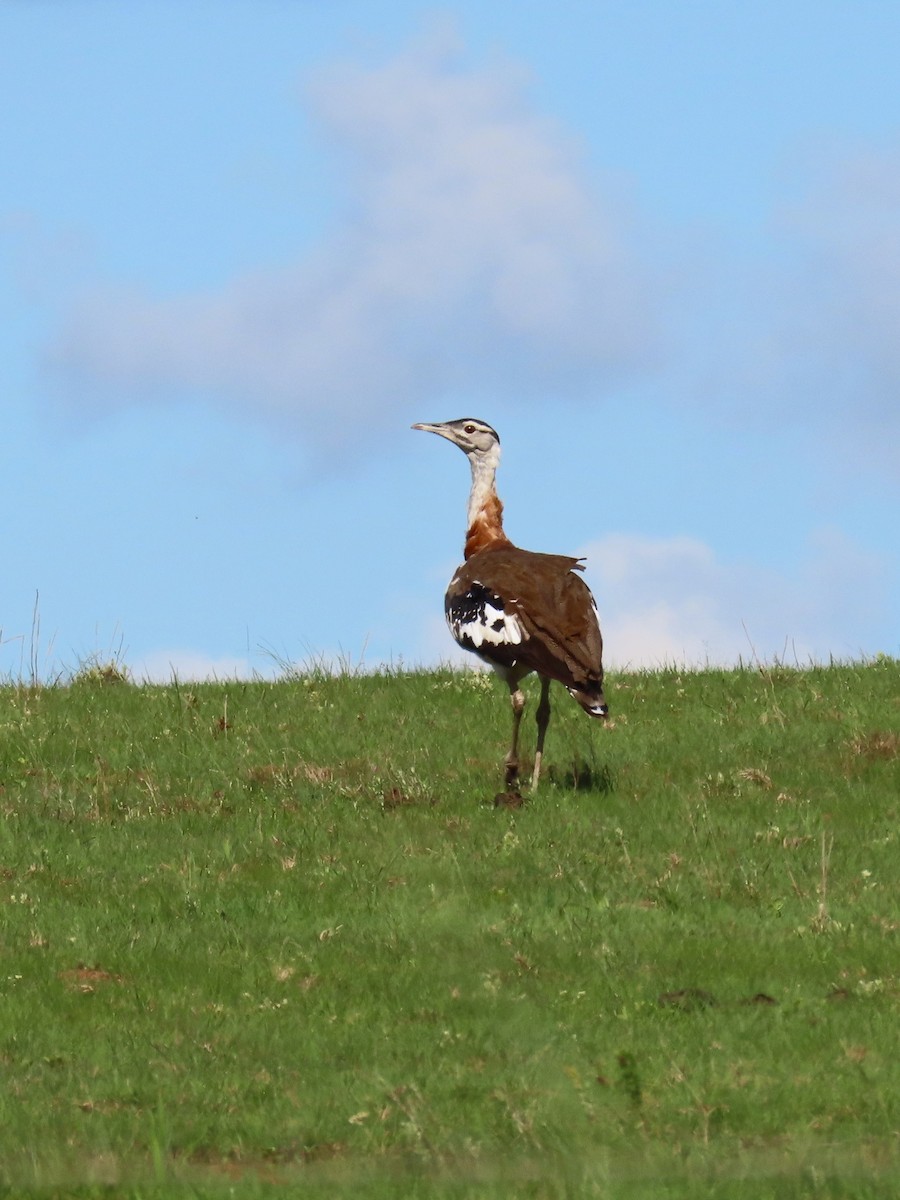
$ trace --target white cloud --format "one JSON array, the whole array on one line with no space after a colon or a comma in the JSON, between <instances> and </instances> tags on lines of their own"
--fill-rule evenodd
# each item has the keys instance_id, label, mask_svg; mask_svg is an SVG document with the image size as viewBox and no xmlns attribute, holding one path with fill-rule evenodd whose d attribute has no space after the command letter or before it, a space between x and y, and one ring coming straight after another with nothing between
<instances>
[{"instance_id":1,"label":"white cloud","mask_svg":"<svg viewBox=\"0 0 900 1200\"><path fill-rule=\"evenodd\" d=\"M809 355L816 367L791 371L794 385L800 375L810 410L825 408L844 445L844 450L871 465L878 463L900 480L900 335L900 149L852 152L819 172L805 200L782 215L783 226L797 239L803 258L787 342L801 355Z\"/></svg>"},{"instance_id":2,"label":"white cloud","mask_svg":"<svg viewBox=\"0 0 900 1200\"><path fill-rule=\"evenodd\" d=\"M809 453L827 461L829 472L851 478L863 467L900 483L900 335L900 150L844 150L800 158L789 187L795 199L782 198L773 208L770 228L763 230L753 262L736 247L719 246L719 263L707 263L693 289L688 279L682 280L681 349L690 382L685 387L707 411L745 427L762 425L776 437L783 432L807 437Z\"/></svg>"},{"instance_id":3,"label":"white cloud","mask_svg":"<svg viewBox=\"0 0 900 1200\"><path fill-rule=\"evenodd\" d=\"M608 663L620 667L657 667L661 665L730 665L740 660L807 662L859 656L873 616L878 614L883 585L880 562L862 551L836 530L823 530L815 537L792 572L782 572L748 563L723 562L706 544L691 538L658 539L613 534L586 546L587 577L599 604Z\"/></svg>"},{"instance_id":4,"label":"white cloud","mask_svg":"<svg viewBox=\"0 0 900 1200\"><path fill-rule=\"evenodd\" d=\"M809 450L851 474L864 463L900 480L900 204L900 150L834 151L825 167L800 154L790 187L799 200L775 204L770 227L730 245L725 231L672 229L659 239L628 215L617 186L592 174L572 133L534 108L523 68L503 59L468 66L451 36L435 34L377 67L346 61L321 70L307 83L306 106L322 132L323 160L340 163L334 221L328 235L303 260L235 278L219 290L162 298L123 285L96 288L74 305L47 354L73 405L138 403L193 394L286 431L311 447L353 449L376 428L392 428L408 409L457 393L549 402L563 395L596 399L616 382L662 359L660 325L667 324L665 389L672 404L694 402L717 417L809 434Z\"/></svg>"},{"instance_id":5,"label":"white cloud","mask_svg":"<svg viewBox=\"0 0 900 1200\"><path fill-rule=\"evenodd\" d=\"M532 109L522 72L507 62L466 69L446 37L436 37L375 68L346 63L319 72L309 87L309 102L330 147L343 156L346 196L330 238L303 262L234 280L219 292L160 299L114 287L96 291L77 305L53 348L53 362L65 381L103 384L118 401L193 389L320 443L352 440L359 424L388 423L407 403L461 387L534 397L599 386L653 354L654 325L625 217L593 182L566 130Z\"/></svg>"}]
</instances>

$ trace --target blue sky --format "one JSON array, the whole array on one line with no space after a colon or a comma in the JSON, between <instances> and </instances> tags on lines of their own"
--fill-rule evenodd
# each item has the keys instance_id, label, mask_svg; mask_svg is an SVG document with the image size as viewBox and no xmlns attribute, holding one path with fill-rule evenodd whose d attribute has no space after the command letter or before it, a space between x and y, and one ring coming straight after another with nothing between
<instances>
[{"instance_id":1,"label":"blue sky","mask_svg":"<svg viewBox=\"0 0 900 1200\"><path fill-rule=\"evenodd\" d=\"M468 469L452 446L409 431L411 422L477 415L500 430L504 455L498 482L511 538L529 549L586 555L612 667L785 658L790 662L900 653L900 104L896 75L900 7L882 2L506 2L429 5L401 0L191 0L0 0L0 400L2 404L4 548L0 593L0 675L52 674L117 654L141 678L271 674L287 663L424 664L458 660L442 620L442 594L463 545Z\"/></svg>"}]
</instances>

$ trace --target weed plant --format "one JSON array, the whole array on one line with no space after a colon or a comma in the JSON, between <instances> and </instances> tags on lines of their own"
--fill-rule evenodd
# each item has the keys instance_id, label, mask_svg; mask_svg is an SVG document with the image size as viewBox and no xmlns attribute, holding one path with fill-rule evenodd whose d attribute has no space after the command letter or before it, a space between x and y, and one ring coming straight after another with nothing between
<instances>
[{"instance_id":1,"label":"weed plant","mask_svg":"<svg viewBox=\"0 0 900 1200\"><path fill-rule=\"evenodd\" d=\"M900 1195L900 891L897 886L900 791L900 663L882 658L869 664L617 675L608 682L612 721L600 727L557 691L541 789L518 807L495 803L511 723L504 688L485 675L452 673L313 674L272 682L139 686L95 666L65 687L0 686L0 1195L68 1196L602 1197L617 1200L868 1198Z\"/></svg>"}]
</instances>

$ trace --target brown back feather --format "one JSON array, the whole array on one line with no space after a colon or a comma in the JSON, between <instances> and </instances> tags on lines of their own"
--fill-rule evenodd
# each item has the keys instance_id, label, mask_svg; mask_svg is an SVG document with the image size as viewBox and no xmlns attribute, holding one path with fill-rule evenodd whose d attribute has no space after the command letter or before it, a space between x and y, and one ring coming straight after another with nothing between
<instances>
[{"instance_id":1,"label":"brown back feather","mask_svg":"<svg viewBox=\"0 0 900 1200\"><path fill-rule=\"evenodd\" d=\"M503 599L505 610L516 614L529 637L517 646L483 646L483 652L504 665L516 662L571 687L595 691L602 686L602 640L592 594L578 572L582 571L581 560L572 557L523 551L507 542L474 552L459 570L447 594L447 601L466 592L473 582L479 582Z\"/></svg>"}]
</instances>

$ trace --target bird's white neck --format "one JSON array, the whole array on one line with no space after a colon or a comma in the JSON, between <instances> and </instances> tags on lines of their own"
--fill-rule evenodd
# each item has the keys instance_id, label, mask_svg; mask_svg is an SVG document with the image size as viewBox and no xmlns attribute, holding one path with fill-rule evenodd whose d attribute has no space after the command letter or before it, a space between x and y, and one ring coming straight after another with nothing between
<instances>
[{"instance_id":1,"label":"bird's white neck","mask_svg":"<svg viewBox=\"0 0 900 1200\"><path fill-rule=\"evenodd\" d=\"M495 480L497 467L499 462L499 449L488 455L470 456L470 462L472 481L467 514L469 527L471 527L488 506L492 496L496 496Z\"/></svg>"},{"instance_id":2,"label":"bird's white neck","mask_svg":"<svg viewBox=\"0 0 900 1200\"><path fill-rule=\"evenodd\" d=\"M503 529L502 517L503 507L496 492L495 481L497 467L499 463L499 447L494 447L489 454L470 456L472 483L468 505L468 524L465 548L465 559L493 544L507 544L508 540Z\"/></svg>"}]
</instances>

